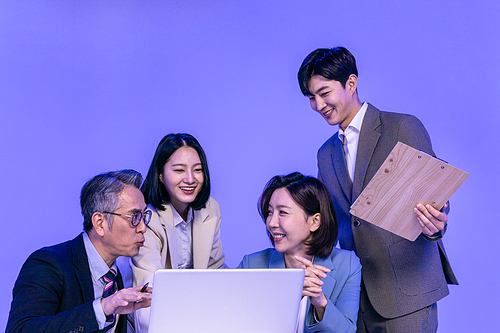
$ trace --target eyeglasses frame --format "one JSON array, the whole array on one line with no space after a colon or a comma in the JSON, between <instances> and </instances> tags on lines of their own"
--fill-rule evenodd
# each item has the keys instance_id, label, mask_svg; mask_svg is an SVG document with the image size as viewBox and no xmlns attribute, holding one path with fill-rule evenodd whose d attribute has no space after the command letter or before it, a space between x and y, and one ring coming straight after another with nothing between
<instances>
[{"instance_id":1,"label":"eyeglasses frame","mask_svg":"<svg viewBox=\"0 0 500 333\"><path fill-rule=\"evenodd\" d=\"M145 225L147 226L151 220L152 212L148 210L144 212L142 212L138 211L131 215L125 214L121 214L112 212L104 211L101 213L114 215L122 217L127 217L131 219L130 222L133 227L137 227L140 223L142 221L144 221ZM136 216L140 214L140 218L138 217L135 220L138 221L134 226L133 220L134 221L134 216ZM146 219L147 215L149 218L148 217L146 222Z\"/></svg>"}]
</instances>

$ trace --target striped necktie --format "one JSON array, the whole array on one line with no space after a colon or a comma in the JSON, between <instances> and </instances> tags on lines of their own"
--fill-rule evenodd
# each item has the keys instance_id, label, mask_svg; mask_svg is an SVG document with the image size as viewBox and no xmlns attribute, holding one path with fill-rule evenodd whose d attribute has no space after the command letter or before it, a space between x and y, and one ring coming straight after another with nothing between
<instances>
[{"instance_id":1,"label":"striped necktie","mask_svg":"<svg viewBox=\"0 0 500 333\"><path fill-rule=\"evenodd\" d=\"M102 277L105 284L105 285L102 298L105 298L113 294L116 290L116 272L112 269L111 269Z\"/></svg>"},{"instance_id":2,"label":"striped necktie","mask_svg":"<svg viewBox=\"0 0 500 333\"><path fill-rule=\"evenodd\" d=\"M114 269L110 269L102 278L105 284L103 293L102 297L105 298L112 295L116 292L117 288L116 283L116 272ZM109 327L113 328L115 321L115 316L116 315L113 314L106 316L106 322L112 322Z\"/></svg>"}]
</instances>

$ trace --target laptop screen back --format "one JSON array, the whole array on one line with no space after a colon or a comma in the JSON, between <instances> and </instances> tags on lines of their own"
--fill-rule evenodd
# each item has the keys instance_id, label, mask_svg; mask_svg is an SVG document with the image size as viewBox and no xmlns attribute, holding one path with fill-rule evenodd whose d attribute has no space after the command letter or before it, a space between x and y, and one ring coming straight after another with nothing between
<instances>
[{"instance_id":1,"label":"laptop screen back","mask_svg":"<svg viewBox=\"0 0 500 333\"><path fill-rule=\"evenodd\" d=\"M304 271L300 269L194 269L183 270L162 269L155 272L149 329L149 333L177 332L176 333L210 332L224 333L228 332L251 333L295 333L304 277Z\"/></svg>"}]
</instances>

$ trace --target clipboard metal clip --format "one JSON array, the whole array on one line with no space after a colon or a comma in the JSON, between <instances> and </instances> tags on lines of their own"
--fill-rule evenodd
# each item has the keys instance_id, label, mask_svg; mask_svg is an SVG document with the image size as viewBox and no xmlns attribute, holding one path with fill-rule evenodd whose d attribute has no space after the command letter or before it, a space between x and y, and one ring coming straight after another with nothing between
<instances>
[{"instance_id":1,"label":"clipboard metal clip","mask_svg":"<svg viewBox=\"0 0 500 333\"><path fill-rule=\"evenodd\" d=\"M433 156L424 151L420 150L420 152L435 158L447 164L449 164L448 162L436 156Z\"/></svg>"}]
</instances>

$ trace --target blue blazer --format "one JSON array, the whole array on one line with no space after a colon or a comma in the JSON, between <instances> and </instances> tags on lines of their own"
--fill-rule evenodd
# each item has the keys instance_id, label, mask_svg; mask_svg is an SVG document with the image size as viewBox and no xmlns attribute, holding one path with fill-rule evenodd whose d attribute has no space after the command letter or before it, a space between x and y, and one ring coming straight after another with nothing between
<instances>
[{"instance_id":1,"label":"blue blazer","mask_svg":"<svg viewBox=\"0 0 500 333\"><path fill-rule=\"evenodd\" d=\"M81 233L75 239L56 245L40 249L31 254L22 267L13 289L13 299L7 325L6 332L100 332L93 308L94 293L91 275L82 235ZM125 315L121 315L115 332L126 332L127 319ZM117 276L117 288L122 290L123 284L120 272Z\"/></svg>"},{"instance_id":2,"label":"blue blazer","mask_svg":"<svg viewBox=\"0 0 500 333\"><path fill-rule=\"evenodd\" d=\"M322 288L328 302L322 322L317 322L314 317L314 310L309 301L308 301L304 332L355 332L359 303L361 275L361 265L354 252L334 248L327 258L314 257L314 264L321 265L331 270L323 280L324 284ZM244 256L238 267L239 268L285 268L284 254L276 251L272 248Z\"/></svg>"}]
</instances>

